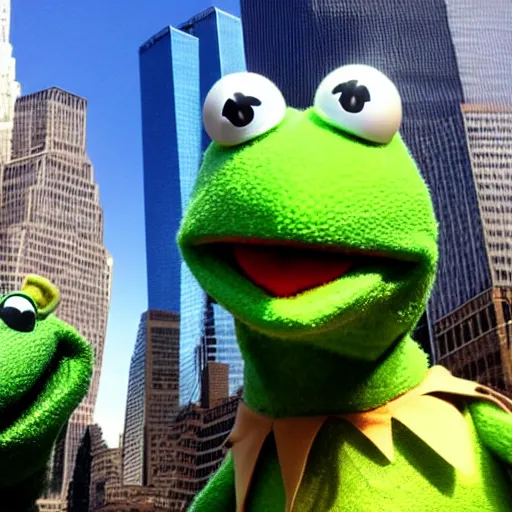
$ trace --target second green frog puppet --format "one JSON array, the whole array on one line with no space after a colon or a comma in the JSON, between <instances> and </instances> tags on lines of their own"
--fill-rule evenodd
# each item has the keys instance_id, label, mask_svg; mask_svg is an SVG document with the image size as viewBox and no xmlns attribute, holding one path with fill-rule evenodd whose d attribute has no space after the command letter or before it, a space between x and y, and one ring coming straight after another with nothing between
<instances>
[{"instance_id":1,"label":"second green frog puppet","mask_svg":"<svg viewBox=\"0 0 512 512\"><path fill-rule=\"evenodd\" d=\"M8 512L37 512L36 500L43 494L53 445L74 410L86 394L92 373L93 363L91 348L73 328L53 315L60 299L59 291L49 280L32 274L26 278L20 290L0 297L0 510Z\"/></svg>"}]
</instances>

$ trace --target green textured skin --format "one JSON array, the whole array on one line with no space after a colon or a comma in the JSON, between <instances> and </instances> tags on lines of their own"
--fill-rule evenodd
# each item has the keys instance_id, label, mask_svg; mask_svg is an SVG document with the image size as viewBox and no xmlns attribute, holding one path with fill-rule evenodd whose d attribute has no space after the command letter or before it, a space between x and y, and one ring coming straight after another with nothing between
<instances>
[{"instance_id":1,"label":"green textured skin","mask_svg":"<svg viewBox=\"0 0 512 512\"><path fill-rule=\"evenodd\" d=\"M4 322L0 321L0 431L0 503L16 503L17 511L31 510L35 501L40 495L45 484L45 475L53 444L74 410L87 392L92 374L92 349L71 326L52 315L38 320L33 332L18 332L8 327Z\"/></svg>"},{"instance_id":2,"label":"green textured skin","mask_svg":"<svg viewBox=\"0 0 512 512\"><path fill-rule=\"evenodd\" d=\"M177 240L184 258L203 288L235 316L238 341L245 361L244 399L251 409L275 418L368 410L383 404L420 383L428 370L427 357L409 336L425 308L435 276L437 260L437 226L428 190L399 134L386 146L371 145L327 126L310 110L303 112L290 109L280 126L254 141L234 148L223 148L214 143L207 150L194 191ZM487 404L473 404L471 411L475 421L474 444L479 463L477 476L470 480L454 470L396 421L393 429L398 460L387 466L361 434L341 420L329 421L315 441L294 511L409 511L442 511L512 510L510 485L503 471L512 451L510 416ZM356 267L338 280L289 299L270 297L244 277L208 242L248 238L311 244L380 254L367 262L355 255ZM246 511L281 512L284 508L283 487L271 438L258 464ZM235 511L233 469L230 456L192 505L192 511ZM465 412L470 428L474 428L468 408Z\"/></svg>"},{"instance_id":3,"label":"green textured skin","mask_svg":"<svg viewBox=\"0 0 512 512\"><path fill-rule=\"evenodd\" d=\"M431 512L455 511L474 512L509 512L512 508L512 494L504 476L503 469L490 453L482 446L476 434L470 413L465 414L474 439L477 460L480 470L474 477L468 477L454 470L434 453L420 440L397 422L394 426L395 461L390 465L374 446L357 432L354 427L343 421L334 419L324 426L317 439L308 460L307 470L298 495L294 512L334 511L339 512L367 511L400 512L426 511ZM251 492L248 498L246 510L257 512L284 510L285 499L283 486L273 440L269 438L263 450ZM232 460L229 456L225 463L192 507L193 511L212 510L235 511L234 474Z\"/></svg>"}]
</instances>

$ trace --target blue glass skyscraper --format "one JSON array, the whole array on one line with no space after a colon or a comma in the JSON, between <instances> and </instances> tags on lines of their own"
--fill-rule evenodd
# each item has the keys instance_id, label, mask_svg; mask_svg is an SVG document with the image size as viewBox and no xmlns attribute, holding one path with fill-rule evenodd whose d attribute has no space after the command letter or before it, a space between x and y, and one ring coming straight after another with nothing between
<instances>
[{"instance_id":1,"label":"blue glass skyscraper","mask_svg":"<svg viewBox=\"0 0 512 512\"><path fill-rule=\"evenodd\" d=\"M140 48L140 74L143 150L147 269L149 309L180 311L180 290L181 260L175 240L184 207L194 182L201 156L201 111L199 103L199 64L198 57L199 47L197 38L168 27L154 36Z\"/></svg>"},{"instance_id":2,"label":"blue glass skyscraper","mask_svg":"<svg viewBox=\"0 0 512 512\"><path fill-rule=\"evenodd\" d=\"M232 317L205 295L180 257L175 241L177 230L197 175L202 153L210 141L202 128L201 109L204 98L211 87L222 75L245 70L245 61L242 28L238 18L214 8L210 8L177 27L168 27L140 47L140 67L144 156L144 170L149 308L180 311L180 400L182 404L198 399L201 367L205 358L230 364L230 392L235 392L242 384L242 364L235 338Z\"/></svg>"}]
</instances>

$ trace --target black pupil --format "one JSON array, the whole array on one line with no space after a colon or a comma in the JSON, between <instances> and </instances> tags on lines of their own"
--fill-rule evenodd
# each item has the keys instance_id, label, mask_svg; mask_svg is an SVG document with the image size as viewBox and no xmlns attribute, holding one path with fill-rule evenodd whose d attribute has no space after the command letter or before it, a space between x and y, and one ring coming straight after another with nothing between
<instances>
[{"instance_id":1,"label":"black pupil","mask_svg":"<svg viewBox=\"0 0 512 512\"><path fill-rule=\"evenodd\" d=\"M371 100L369 91L365 85L358 85L358 80L352 80L339 84L332 90L332 94L342 93L338 101L344 110L350 113L358 113L362 111L366 102Z\"/></svg>"},{"instance_id":2,"label":"black pupil","mask_svg":"<svg viewBox=\"0 0 512 512\"><path fill-rule=\"evenodd\" d=\"M0 310L0 317L5 323L9 327L14 330L21 332L30 332L35 328L36 319L34 311L30 310L20 311L17 307L3 306Z\"/></svg>"},{"instance_id":3,"label":"black pupil","mask_svg":"<svg viewBox=\"0 0 512 512\"><path fill-rule=\"evenodd\" d=\"M225 102L222 113L222 116L227 118L235 127L244 127L250 124L254 118L254 111L252 107L261 105L261 100L251 96L245 96L243 93L237 92L233 95L235 99L229 99Z\"/></svg>"}]
</instances>

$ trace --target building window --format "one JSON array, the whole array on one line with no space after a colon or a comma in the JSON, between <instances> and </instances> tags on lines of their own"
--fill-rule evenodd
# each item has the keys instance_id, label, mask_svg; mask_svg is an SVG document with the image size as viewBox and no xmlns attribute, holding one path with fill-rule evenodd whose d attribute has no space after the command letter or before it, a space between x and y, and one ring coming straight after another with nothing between
<instances>
[{"instance_id":1,"label":"building window","mask_svg":"<svg viewBox=\"0 0 512 512\"><path fill-rule=\"evenodd\" d=\"M487 314L487 310L483 310L478 314L482 333L488 332L490 328L489 321Z\"/></svg>"},{"instance_id":2,"label":"building window","mask_svg":"<svg viewBox=\"0 0 512 512\"><path fill-rule=\"evenodd\" d=\"M455 348L454 337L453 330L449 330L446 334L447 344L447 352L452 352Z\"/></svg>"},{"instance_id":3,"label":"building window","mask_svg":"<svg viewBox=\"0 0 512 512\"><path fill-rule=\"evenodd\" d=\"M512 318L510 304L507 302L503 301L502 303L502 307L504 319L505 323L506 323L510 322Z\"/></svg>"},{"instance_id":4,"label":"building window","mask_svg":"<svg viewBox=\"0 0 512 512\"><path fill-rule=\"evenodd\" d=\"M465 321L462 325L463 340L463 344L465 344L471 341L472 337L469 321Z\"/></svg>"},{"instance_id":5,"label":"building window","mask_svg":"<svg viewBox=\"0 0 512 512\"><path fill-rule=\"evenodd\" d=\"M490 329L492 329L496 328L497 324L497 320L496 313L494 306L490 306L488 309L488 314L490 321Z\"/></svg>"}]
</instances>

